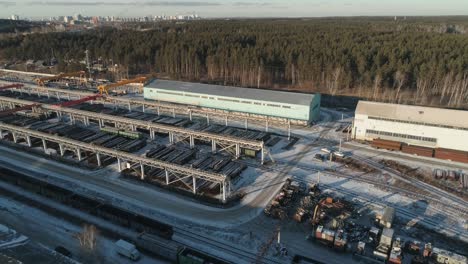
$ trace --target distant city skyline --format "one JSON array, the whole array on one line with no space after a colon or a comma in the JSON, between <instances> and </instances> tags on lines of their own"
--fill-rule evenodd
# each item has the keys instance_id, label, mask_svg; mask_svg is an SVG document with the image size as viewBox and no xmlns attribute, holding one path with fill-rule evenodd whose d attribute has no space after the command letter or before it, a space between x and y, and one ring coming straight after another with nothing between
<instances>
[{"instance_id":1,"label":"distant city skyline","mask_svg":"<svg viewBox=\"0 0 468 264\"><path fill-rule=\"evenodd\" d=\"M174 0L170 1L138 0L129 1L121 0L99 0L95 1L87 0L0 0L0 17L9 18L14 14L21 17L40 18L78 14L89 16L120 16L127 17L183 14L188 13L196 13L204 17L315 17L338 16L399 16L460 15L468 15L468 1L464 0L339 0L257 0L252 1L244 0Z\"/></svg>"}]
</instances>

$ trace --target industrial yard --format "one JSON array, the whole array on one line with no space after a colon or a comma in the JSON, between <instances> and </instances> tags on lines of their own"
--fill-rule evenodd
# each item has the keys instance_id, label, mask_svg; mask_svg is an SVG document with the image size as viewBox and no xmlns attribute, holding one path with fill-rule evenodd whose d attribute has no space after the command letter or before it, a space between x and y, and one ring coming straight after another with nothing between
<instances>
[{"instance_id":1,"label":"industrial yard","mask_svg":"<svg viewBox=\"0 0 468 264\"><path fill-rule=\"evenodd\" d=\"M186 263L191 258L223 263L467 263L468 247L468 155L461 139L455 144L445 140L447 132L436 129L453 129L462 138L468 128L461 124L441 124L439 119L413 120L417 128L382 125L377 122L394 122L396 118L373 112L373 108L360 102L356 110L326 106L316 107L320 102L320 95L291 95L282 102L284 96L272 93L260 100L255 90L236 100L228 93L219 108L208 93L216 86L190 85L185 83L136 79L122 84L83 83L81 74L54 76L4 70L0 72L0 180L0 187L12 201L0 200L0 208L8 208L5 218L14 210L10 203L25 203L45 211L50 217L63 218L77 233L83 223L92 224L102 231L104 241L99 250L106 251L112 240L123 238L133 243L145 256L138 261L144 263L154 258L173 263ZM264 106L242 112L237 104L256 104ZM293 96L304 98L295 109ZM185 93L171 96L178 86ZM155 97L156 91L163 91L164 97ZM213 96L224 97L220 88ZM13 221L8 221L12 229L18 229ZM434 130L423 130L428 123ZM75 261L86 262L82 255ZM416 113L435 111L424 109Z\"/></svg>"}]
</instances>

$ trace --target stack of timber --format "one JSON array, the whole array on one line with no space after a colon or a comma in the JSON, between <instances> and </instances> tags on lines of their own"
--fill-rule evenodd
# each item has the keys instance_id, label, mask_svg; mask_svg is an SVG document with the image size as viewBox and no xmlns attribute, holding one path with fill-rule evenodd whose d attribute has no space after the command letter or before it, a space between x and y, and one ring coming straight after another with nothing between
<instances>
[{"instance_id":1,"label":"stack of timber","mask_svg":"<svg viewBox=\"0 0 468 264\"><path fill-rule=\"evenodd\" d=\"M378 149L383 148L381 149L394 150L401 150L402 144L401 142L386 140L378 138L373 140L371 146Z\"/></svg>"},{"instance_id":2,"label":"stack of timber","mask_svg":"<svg viewBox=\"0 0 468 264\"><path fill-rule=\"evenodd\" d=\"M412 145L408 145L404 144L401 149L403 153L414 154L420 156L429 157L433 157L434 155L434 149L432 148L425 147Z\"/></svg>"}]
</instances>

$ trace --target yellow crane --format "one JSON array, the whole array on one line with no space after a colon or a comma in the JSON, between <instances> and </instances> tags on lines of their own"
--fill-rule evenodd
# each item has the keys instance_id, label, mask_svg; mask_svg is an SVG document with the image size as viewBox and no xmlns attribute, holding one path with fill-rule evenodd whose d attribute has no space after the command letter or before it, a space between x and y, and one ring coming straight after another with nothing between
<instances>
[{"instance_id":1,"label":"yellow crane","mask_svg":"<svg viewBox=\"0 0 468 264\"><path fill-rule=\"evenodd\" d=\"M104 94L109 95L109 90L122 86L133 83L139 83L143 85L145 84L148 79L147 77L137 77L137 78L125 80L122 80L116 83L110 84L99 85L98 88L99 93L102 95Z\"/></svg>"},{"instance_id":2,"label":"yellow crane","mask_svg":"<svg viewBox=\"0 0 468 264\"><path fill-rule=\"evenodd\" d=\"M50 81L59 80L65 78L74 77L78 77L85 82L86 80L85 76L86 72L84 71L80 71L76 72L68 73L63 73L53 76L39 78L35 80L38 85L41 86L45 86L45 83Z\"/></svg>"}]
</instances>

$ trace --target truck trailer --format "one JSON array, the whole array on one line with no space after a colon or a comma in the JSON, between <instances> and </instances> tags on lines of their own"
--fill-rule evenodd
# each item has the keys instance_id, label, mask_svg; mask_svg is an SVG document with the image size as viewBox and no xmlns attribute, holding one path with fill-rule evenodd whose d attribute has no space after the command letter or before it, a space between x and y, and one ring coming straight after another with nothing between
<instances>
[{"instance_id":1,"label":"truck trailer","mask_svg":"<svg viewBox=\"0 0 468 264\"><path fill-rule=\"evenodd\" d=\"M116 242L115 243L117 253L126 257L134 261L138 260L140 258L140 254L139 252L134 245L124 240L121 239Z\"/></svg>"}]
</instances>

